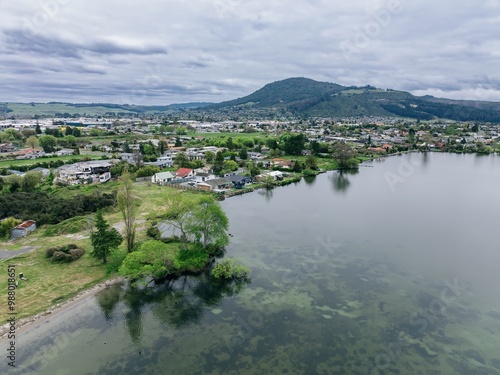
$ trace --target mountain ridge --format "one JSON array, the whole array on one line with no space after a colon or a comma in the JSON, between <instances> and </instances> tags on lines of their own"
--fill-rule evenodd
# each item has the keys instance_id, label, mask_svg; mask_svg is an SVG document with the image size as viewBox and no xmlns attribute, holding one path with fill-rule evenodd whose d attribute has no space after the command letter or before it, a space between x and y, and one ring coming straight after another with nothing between
<instances>
[{"instance_id":1,"label":"mountain ridge","mask_svg":"<svg viewBox=\"0 0 500 375\"><path fill-rule=\"evenodd\" d=\"M457 100L438 98L431 96L415 96L408 92L389 89L380 89L369 85L365 86L344 86L334 83L317 81L302 77L292 77L286 79L269 83L249 95L232 100L205 106L200 111L221 111L236 112L240 114L256 112L263 112L305 117L350 117L367 116L406 117L423 120L428 120L440 118L462 121L500 122L500 103L496 102Z\"/></svg>"}]
</instances>

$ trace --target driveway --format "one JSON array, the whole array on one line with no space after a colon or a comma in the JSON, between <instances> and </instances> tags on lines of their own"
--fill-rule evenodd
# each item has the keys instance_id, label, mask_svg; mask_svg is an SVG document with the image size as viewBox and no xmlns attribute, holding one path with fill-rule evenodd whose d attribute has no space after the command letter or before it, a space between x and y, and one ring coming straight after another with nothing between
<instances>
[{"instance_id":1,"label":"driveway","mask_svg":"<svg viewBox=\"0 0 500 375\"><path fill-rule=\"evenodd\" d=\"M11 251L13 250L8 250L0 249L0 260L2 259L6 259L11 258L15 256L30 252L35 250L35 248L31 246L24 246L19 250Z\"/></svg>"}]
</instances>

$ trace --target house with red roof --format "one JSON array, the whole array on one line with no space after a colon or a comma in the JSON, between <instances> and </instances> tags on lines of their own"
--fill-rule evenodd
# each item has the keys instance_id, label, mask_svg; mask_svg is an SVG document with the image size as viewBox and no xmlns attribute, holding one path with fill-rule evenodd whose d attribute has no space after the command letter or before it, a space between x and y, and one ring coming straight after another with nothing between
<instances>
[{"instance_id":1,"label":"house with red roof","mask_svg":"<svg viewBox=\"0 0 500 375\"><path fill-rule=\"evenodd\" d=\"M188 168L179 168L176 172L176 178L178 179L182 179L189 178L194 176L194 172L192 169Z\"/></svg>"}]
</instances>

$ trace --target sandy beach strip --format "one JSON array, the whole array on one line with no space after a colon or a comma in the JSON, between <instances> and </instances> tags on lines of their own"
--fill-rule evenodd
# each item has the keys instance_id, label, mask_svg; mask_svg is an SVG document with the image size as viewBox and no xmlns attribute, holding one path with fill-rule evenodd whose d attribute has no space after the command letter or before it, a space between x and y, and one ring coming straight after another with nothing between
<instances>
[{"instance_id":1,"label":"sandy beach strip","mask_svg":"<svg viewBox=\"0 0 500 375\"><path fill-rule=\"evenodd\" d=\"M110 279L100 283L91 288L81 292L68 300L53 306L45 311L30 317L24 318L16 322L16 335L36 326L55 315L60 313L85 300L92 297L100 291L112 285L124 283L125 279L122 277L115 277L117 278ZM2 344L8 340L8 335L10 324L8 323L0 327L0 344Z\"/></svg>"}]
</instances>

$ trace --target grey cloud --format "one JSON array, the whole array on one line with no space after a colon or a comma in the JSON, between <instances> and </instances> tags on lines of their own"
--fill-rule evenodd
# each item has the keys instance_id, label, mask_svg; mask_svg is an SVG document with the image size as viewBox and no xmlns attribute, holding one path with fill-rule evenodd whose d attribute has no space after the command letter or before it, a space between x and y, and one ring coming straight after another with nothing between
<instances>
[{"instance_id":1,"label":"grey cloud","mask_svg":"<svg viewBox=\"0 0 500 375\"><path fill-rule=\"evenodd\" d=\"M18 30L7 30L3 32L5 38L10 50L14 51L36 53L42 55L52 55L71 58L82 58L85 52L90 52L98 54L125 55L147 55L166 54L167 52L165 48L157 46L151 47L134 47L121 45L107 41L99 40L91 41L86 43L70 41L55 37L49 37L39 34L32 33L24 30L16 29Z\"/></svg>"},{"instance_id":2,"label":"grey cloud","mask_svg":"<svg viewBox=\"0 0 500 375\"><path fill-rule=\"evenodd\" d=\"M0 27L0 100L8 100L13 96L30 98L35 94L48 100L62 99L80 101L84 99L161 104L183 100L221 101L243 96L270 82L293 76L302 76L349 85L371 85L421 93L438 92L465 98L482 90L488 90L488 98L500 98L499 80L494 78L499 65L497 26L500 9L498 0L489 0L486 4L447 0L422 0L415 2L400 0L401 9L385 20L380 18L396 0L360 0L354 3L337 0L267 1L220 0L210 3L198 0L188 2L151 0L146 8L131 0L123 0L119 8L110 3L90 0L83 2L71 2L33 35L22 31L23 19L43 11L39 3L26 1L3 8L6 21ZM348 43L355 48L348 59L343 43Z\"/></svg>"}]
</instances>

